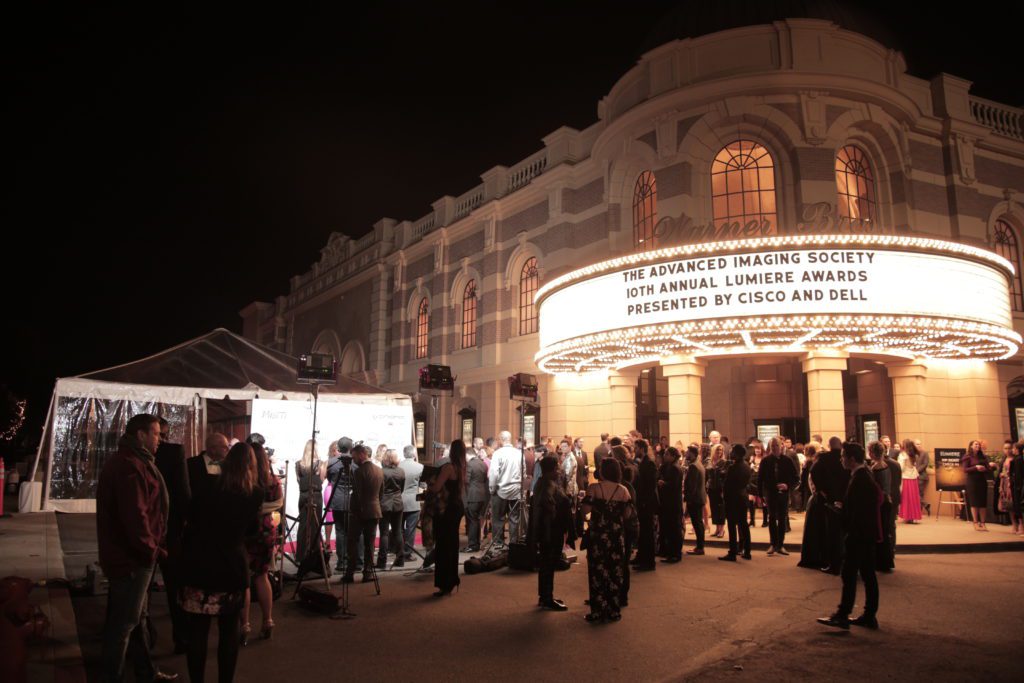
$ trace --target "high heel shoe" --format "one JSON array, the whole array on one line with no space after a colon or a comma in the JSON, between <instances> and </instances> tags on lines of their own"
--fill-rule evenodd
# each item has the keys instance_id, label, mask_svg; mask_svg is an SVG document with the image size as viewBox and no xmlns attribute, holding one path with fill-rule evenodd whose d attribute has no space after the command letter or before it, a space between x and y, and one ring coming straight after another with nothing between
<instances>
[{"instance_id":1,"label":"high heel shoe","mask_svg":"<svg viewBox=\"0 0 1024 683\"><path fill-rule=\"evenodd\" d=\"M262 626L260 634L260 639L265 640L271 639L272 635L272 631L275 625L273 620L267 620Z\"/></svg>"},{"instance_id":2,"label":"high heel shoe","mask_svg":"<svg viewBox=\"0 0 1024 683\"><path fill-rule=\"evenodd\" d=\"M246 646L248 643L249 636L251 632L251 628L250 624L246 623L241 626L240 643L242 646Z\"/></svg>"}]
</instances>

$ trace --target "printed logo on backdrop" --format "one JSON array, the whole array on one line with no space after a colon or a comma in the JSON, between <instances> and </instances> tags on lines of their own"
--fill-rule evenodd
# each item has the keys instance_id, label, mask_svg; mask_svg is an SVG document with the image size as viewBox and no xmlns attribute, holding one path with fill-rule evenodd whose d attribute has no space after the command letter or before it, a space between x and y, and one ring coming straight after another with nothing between
<instances>
[{"instance_id":1,"label":"printed logo on backdrop","mask_svg":"<svg viewBox=\"0 0 1024 683\"><path fill-rule=\"evenodd\" d=\"M713 221L697 225L691 217L683 213L676 217L666 216L659 220L654 227L654 234L658 244L663 246L699 242L754 238L777 235L852 234L897 234L894 229L886 228L869 219L840 216L833 205L826 202L805 205L801 219L792 229L782 225L773 226L768 219L751 220L744 223L737 221L726 221L716 225Z\"/></svg>"}]
</instances>

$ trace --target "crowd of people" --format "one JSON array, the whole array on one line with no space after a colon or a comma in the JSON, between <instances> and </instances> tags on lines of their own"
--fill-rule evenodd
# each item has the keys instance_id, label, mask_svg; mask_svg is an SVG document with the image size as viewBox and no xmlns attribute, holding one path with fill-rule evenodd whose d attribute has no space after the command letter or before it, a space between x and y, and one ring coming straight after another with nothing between
<instances>
[{"instance_id":1,"label":"crowd of people","mask_svg":"<svg viewBox=\"0 0 1024 683\"><path fill-rule=\"evenodd\" d=\"M878 585L874 572L894 569L897 519L911 525L920 520L930 459L918 440L907 439L897 445L885 436L867 446L814 436L806 445L781 437L731 444L727 437L712 431L706 443L650 442L635 430L621 436L605 435L589 455L581 438L542 439L537 447L526 447L505 430L492 439L454 440L438 462L420 464L416 447L372 449L346 436L330 443L323 459L311 440L294 466L300 492L296 559L300 570L335 538L336 566L347 583L360 571L364 582L377 580L374 571L403 566L417 555L416 530L421 529L425 566L434 565L435 597L450 596L460 586L459 552L480 552L489 535L491 552L522 544L537 562L539 606L563 612L568 607L554 595L554 572L565 563L564 553L579 543L587 558L589 622L615 622L629 603L630 574L681 562L687 520L696 543L685 554L704 556L706 536L729 537L723 561L752 560L750 531L758 508L769 531L768 556L785 556L791 510L805 514L799 566L843 576L843 599L835 613L819 622L846 629L852 624L877 628ZM252 598L261 606L260 639L273 636L271 569L281 524L282 490L260 434L232 445L223 434L210 434L204 452L186 460L182 447L169 442L167 421L149 414L131 418L117 452L104 466L96 499L100 562L110 582L103 650L104 680L121 681L126 655L141 680L171 680L176 676L153 667L146 619L147 597L158 565L167 591L175 653L186 653L190 679L202 682L211 620L218 618L218 660L219 680L232 680L239 649L249 641ZM976 529L984 531L988 479L995 478L999 512L1023 535L1024 442L1004 442L1002 457L989 459L982 442L972 440L961 464L968 480L966 495ZM866 586L865 614L850 621L858 574ZM467 543L458 548L464 520Z\"/></svg>"}]
</instances>

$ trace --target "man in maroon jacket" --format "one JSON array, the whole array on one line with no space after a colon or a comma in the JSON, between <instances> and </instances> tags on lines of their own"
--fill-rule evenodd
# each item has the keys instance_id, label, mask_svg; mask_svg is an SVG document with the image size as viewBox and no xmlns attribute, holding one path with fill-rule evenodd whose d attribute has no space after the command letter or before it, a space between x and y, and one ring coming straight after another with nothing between
<instances>
[{"instance_id":1,"label":"man in maroon jacket","mask_svg":"<svg viewBox=\"0 0 1024 683\"><path fill-rule=\"evenodd\" d=\"M154 455L160 443L160 427L158 418L147 413L132 417L128 422L125 435L120 439L117 453L106 462L100 476L97 492L97 533L100 564L109 581L107 616L103 637L102 660L104 681L121 681L126 653L132 657L136 681L171 680L178 676L158 671L151 660L143 622L148 591L156 563L166 556L165 541L168 511L168 493L162 477L154 462Z\"/></svg>"}]
</instances>

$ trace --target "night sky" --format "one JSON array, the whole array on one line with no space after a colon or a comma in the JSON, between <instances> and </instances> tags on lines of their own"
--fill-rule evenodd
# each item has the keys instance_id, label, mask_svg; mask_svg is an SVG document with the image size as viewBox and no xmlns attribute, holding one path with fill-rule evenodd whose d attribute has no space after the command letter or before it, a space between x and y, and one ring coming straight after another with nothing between
<instances>
[{"instance_id":1,"label":"night sky","mask_svg":"<svg viewBox=\"0 0 1024 683\"><path fill-rule=\"evenodd\" d=\"M5 340L0 379L29 400L29 432L38 433L55 379L128 362L220 327L241 331L240 308L287 293L289 278L310 268L333 230L360 237L381 217L417 220L443 194L458 195L480 182L479 174L498 164L511 165L543 147L541 138L563 124L582 129L596 121L597 102L660 36L668 18L707 2L548 2L353 3L336 10L283 13L197 9L49 9L38 6L3 21L5 145L10 176L4 210ZM964 14L943 14L934 4L874 2L867 13L906 55L912 73L927 78L942 70L975 81L974 94L1022 106L1021 3L964 2Z\"/></svg>"}]
</instances>

